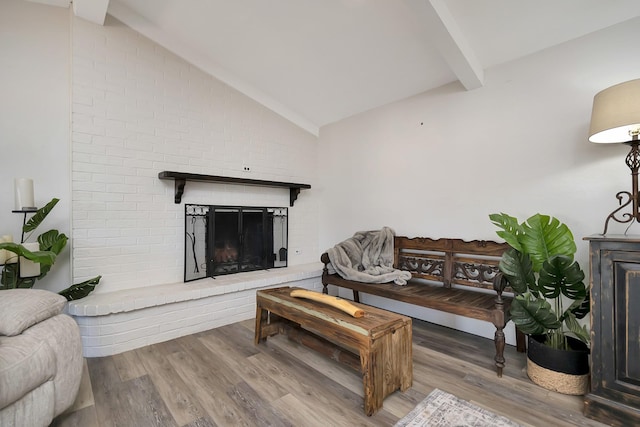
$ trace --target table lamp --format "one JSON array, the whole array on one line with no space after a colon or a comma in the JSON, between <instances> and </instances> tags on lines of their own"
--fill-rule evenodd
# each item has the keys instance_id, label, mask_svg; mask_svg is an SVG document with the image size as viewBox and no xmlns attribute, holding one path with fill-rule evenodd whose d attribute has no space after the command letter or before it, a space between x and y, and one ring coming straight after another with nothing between
<instances>
[{"instance_id":1,"label":"table lamp","mask_svg":"<svg viewBox=\"0 0 640 427\"><path fill-rule=\"evenodd\" d=\"M624 191L618 192L616 196L620 206L612 212L606 219L603 234L607 234L608 224L611 219L620 223L627 223L640 220L638 186L638 172L640 165L639 135L640 131L640 78L618 84L603 90L595 95L593 104L589 135L589 141L596 143L624 143L630 145L630 151L626 157L626 164L631 169L632 183L632 192ZM632 208L632 212L621 212L630 204Z\"/></svg>"}]
</instances>

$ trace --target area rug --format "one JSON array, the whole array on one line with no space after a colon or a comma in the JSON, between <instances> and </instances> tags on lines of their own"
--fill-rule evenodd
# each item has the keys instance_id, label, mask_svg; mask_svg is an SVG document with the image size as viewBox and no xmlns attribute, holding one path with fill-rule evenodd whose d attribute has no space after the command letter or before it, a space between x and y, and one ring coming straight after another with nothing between
<instances>
[{"instance_id":1,"label":"area rug","mask_svg":"<svg viewBox=\"0 0 640 427\"><path fill-rule=\"evenodd\" d=\"M520 425L511 421L505 417L497 415L489 411L464 400L460 399L453 395L438 389L434 389L431 393L408 414L395 424L395 427L485 427L489 426L496 427L520 427Z\"/></svg>"}]
</instances>

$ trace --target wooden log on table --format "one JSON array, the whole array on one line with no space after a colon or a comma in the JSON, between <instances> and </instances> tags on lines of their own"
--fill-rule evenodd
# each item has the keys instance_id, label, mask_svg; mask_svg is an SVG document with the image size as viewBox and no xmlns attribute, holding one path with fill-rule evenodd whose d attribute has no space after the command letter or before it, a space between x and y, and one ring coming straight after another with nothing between
<instances>
[{"instance_id":1,"label":"wooden log on table","mask_svg":"<svg viewBox=\"0 0 640 427\"><path fill-rule=\"evenodd\" d=\"M290 296L294 297L310 299L336 308L354 317L359 318L364 316L364 310L358 308L347 301L336 297L312 291L299 289L297 290L291 290Z\"/></svg>"}]
</instances>

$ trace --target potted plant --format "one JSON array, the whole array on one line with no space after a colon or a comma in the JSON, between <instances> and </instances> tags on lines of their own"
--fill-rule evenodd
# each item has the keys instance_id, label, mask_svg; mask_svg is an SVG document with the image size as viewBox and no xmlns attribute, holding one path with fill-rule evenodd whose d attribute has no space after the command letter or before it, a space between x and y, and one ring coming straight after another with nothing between
<instances>
[{"instance_id":1,"label":"potted plant","mask_svg":"<svg viewBox=\"0 0 640 427\"><path fill-rule=\"evenodd\" d=\"M501 213L489 215L492 222L502 230L496 232L511 246L502 256L499 269L515 293L510 310L511 318L518 329L529 336L527 373L534 382L548 389L568 394L583 394L587 391L589 368L588 358L590 337L587 327L577 322L588 314L590 307L589 294L584 283L585 274L574 257L576 246L573 235L568 227L557 219L548 215L536 214L521 223L514 217Z\"/></svg>"},{"instance_id":2,"label":"potted plant","mask_svg":"<svg viewBox=\"0 0 640 427\"><path fill-rule=\"evenodd\" d=\"M29 233L22 243L0 242L0 250L6 250L40 265L39 275L31 277L22 277L20 273L20 262L5 263L2 269L0 279L0 290L19 288L32 288L36 281L45 277L55 262L57 255L61 253L68 241L68 237L64 234L55 229L49 230L37 237L38 251L32 251L26 248L23 244L43 221L57 204L60 199L54 198L43 207L34 212L33 216L23 225L22 234ZM59 292L69 300L79 299L89 294L100 281L101 275L83 282L73 285Z\"/></svg>"}]
</instances>

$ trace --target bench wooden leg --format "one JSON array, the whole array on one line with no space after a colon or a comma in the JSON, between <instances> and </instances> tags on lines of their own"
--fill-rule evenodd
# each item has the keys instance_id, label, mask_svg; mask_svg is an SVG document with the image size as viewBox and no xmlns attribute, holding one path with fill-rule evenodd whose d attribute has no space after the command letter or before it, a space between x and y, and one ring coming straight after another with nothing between
<instances>
[{"instance_id":1,"label":"bench wooden leg","mask_svg":"<svg viewBox=\"0 0 640 427\"><path fill-rule=\"evenodd\" d=\"M256 307L255 329L254 340L254 344L257 345L261 342L266 341L266 337L262 335L262 331L263 325L267 324L268 316L268 311L263 309L259 304Z\"/></svg>"},{"instance_id":2,"label":"bench wooden leg","mask_svg":"<svg viewBox=\"0 0 640 427\"><path fill-rule=\"evenodd\" d=\"M278 334L283 333L285 325L288 321L277 315L272 313L258 305L256 309L254 344L257 345L266 342L267 338Z\"/></svg>"},{"instance_id":3,"label":"bench wooden leg","mask_svg":"<svg viewBox=\"0 0 640 427\"><path fill-rule=\"evenodd\" d=\"M380 370L382 368L378 362L378 351L371 351L367 349L360 350L361 367L363 380L364 398L364 411L367 416L373 415L382 407L384 397L383 393L384 389L383 379L385 374Z\"/></svg>"},{"instance_id":4,"label":"bench wooden leg","mask_svg":"<svg viewBox=\"0 0 640 427\"><path fill-rule=\"evenodd\" d=\"M359 293L358 291L354 290L353 291L353 298L354 302L360 303L358 302L360 302Z\"/></svg>"},{"instance_id":5,"label":"bench wooden leg","mask_svg":"<svg viewBox=\"0 0 640 427\"><path fill-rule=\"evenodd\" d=\"M410 321L391 334L387 334L373 341L370 348L360 348L360 360L363 379L364 397L364 410L367 416L371 416L383 407L383 401L385 397L397 390L405 391L412 386L413 373L412 340L412 325Z\"/></svg>"},{"instance_id":6,"label":"bench wooden leg","mask_svg":"<svg viewBox=\"0 0 640 427\"><path fill-rule=\"evenodd\" d=\"M503 369L505 365L504 351L505 345L505 335L503 331L504 327L496 326L495 338L494 339L496 350L495 361L497 372L498 377L502 377Z\"/></svg>"},{"instance_id":7,"label":"bench wooden leg","mask_svg":"<svg viewBox=\"0 0 640 427\"><path fill-rule=\"evenodd\" d=\"M404 392L405 391L412 387L413 381L413 346L412 327L412 323L408 322L406 326L395 332L399 335L395 339L400 342L400 354L405 355L402 362L401 375L400 390Z\"/></svg>"},{"instance_id":8,"label":"bench wooden leg","mask_svg":"<svg viewBox=\"0 0 640 427\"><path fill-rule=\"evenodd\" d=\"M518 352L522 353L526 352L526 335L522 332L516 327L516 348Z\"/></svg>"},{"instance_id":9,"label":"bench wooden leg","mask_svg":"<svg viewBox=\"0 0 640 427\"><path fill-rule=\"evenodd\" d=\"M504 351L505 345L505 335L503 331L504 328L496 325L496 331L494 340L496 348L496 354L495 359L498 377L502 376L503 369L505 365ZM516 327L516 347L517 351L522 353L526 351L526 335L523 333Z\"/></svg>"}]
</instances>

